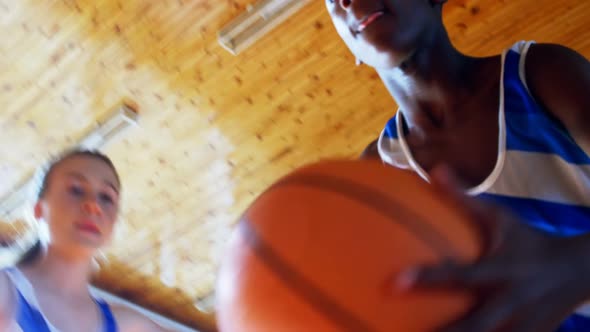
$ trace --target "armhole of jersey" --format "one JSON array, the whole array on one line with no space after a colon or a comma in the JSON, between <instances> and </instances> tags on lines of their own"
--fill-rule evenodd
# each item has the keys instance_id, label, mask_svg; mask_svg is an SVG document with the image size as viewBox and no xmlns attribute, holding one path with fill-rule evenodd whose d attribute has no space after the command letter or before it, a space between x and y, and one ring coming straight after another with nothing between
<instances>
[{"instance_id":1,"label":"armhole of jersey","mask_svg":"<svg viewBox=\"0 0 590 332\"><path fill-rule=\"evenodd\" d=\"M532 41L530 41L525 43L521 50L520 54L519 65L519 76L520 80L524 86L528 94L534 99L533 96L530 91L526 78L526 58L531 45L535 43Z\"/></svg>"},{"instance_id":2,"label":"armhole of jersey","mask_svg":"<svg viewBox=\"0 0 590 332\"><path fill-rule=\"evenodd\" d=\"M538 103L536 99L531 93L526 80L526 58L530 48L535 42L533 41L529 41L522 47L520 60L519 61L519 77L526 90L529 95L534 101ZM586 143L582 140L577 139L578 137L573 133L568 130L569 135L574 139L579 146L586 154L590 156L590 144ZM590 309L590 304L588 306Z\"/></svg>"}]
</instances>

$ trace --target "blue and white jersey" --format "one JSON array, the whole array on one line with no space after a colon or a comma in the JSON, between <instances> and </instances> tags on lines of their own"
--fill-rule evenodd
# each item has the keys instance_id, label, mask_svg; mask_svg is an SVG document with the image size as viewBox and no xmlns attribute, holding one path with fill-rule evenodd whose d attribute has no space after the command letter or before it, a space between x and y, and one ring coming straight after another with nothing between
<instances>
[{"instance_id":1,"label":"blue and white jersey","mask_svg":"<svg viewBox=\"0 0 590 332\"><path fill-rule=\"evenodd\" d=\"M588 148L584 149L560 122L545 111L529 92L525 77L525 59L531 42L519 42L502 54L502 76L500 90L498 156L494 170L482 183L468 190L468 194L502 205L518 215L522 221L532 226L558 236L572 236L590 232L590 160ZM383 161L396 167L415 171L428 182L429 176L414 159L404 137L403 109L388 122L378 141L378 150ZM590 331L590 319L576 314L566 322L559 331Z\"/></svg>"},{"instance_id":2,"label":"blue and white jersey","mask_svg":"<svg viewBox=\"0 0 590 332\"><path fill-rule=\"evenodd\" d=\"M39 305L32 286L25 276L17 268L12 268L5 271L14 286L15 292L17 299L17 307L15 313L15 320L11 328L10 332L60 332L57 328L52 325L45 317L42 312ZM102 319L102 327L96 332L117 332L118 330L116 322L112 312L109 306L104 300L94 298Z\"/></svg>"}]
</instances>

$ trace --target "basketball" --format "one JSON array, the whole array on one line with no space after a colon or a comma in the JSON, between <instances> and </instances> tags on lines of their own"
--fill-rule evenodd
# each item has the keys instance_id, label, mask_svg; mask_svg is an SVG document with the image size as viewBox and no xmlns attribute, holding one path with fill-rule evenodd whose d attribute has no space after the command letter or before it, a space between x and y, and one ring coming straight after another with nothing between
<instances>
[{"instance_id":1,"label":"basketball","mask_svg":"<svg viewBox=\"0 0 590 332\"><path fill-rule=\"evenodd\" d=\"M297 170L278 181L255 200L241 218L231 238L219 272L217 288L217 314L220 331L377 331L398 332L431 331L463 315L474 304L474 296L458 290L411 290L403 292L394 290L396 274L411 266L435 263L450 259L461 262L472 262L480 255L481 247L477 230L441 191L423 181L414 174L387 166L377 161L323 161Z\"/></svg>"}]
</instances>

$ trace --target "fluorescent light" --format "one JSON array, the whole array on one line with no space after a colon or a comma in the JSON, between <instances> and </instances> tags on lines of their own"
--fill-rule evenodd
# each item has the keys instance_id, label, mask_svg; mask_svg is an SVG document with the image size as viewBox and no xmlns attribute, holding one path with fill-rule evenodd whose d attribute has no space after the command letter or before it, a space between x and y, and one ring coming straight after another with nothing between
<instances>
[{"instance_id":1,"label":"fluorescent light","mask_svg":"<svg viewBox=\"0 0 590 332\"><path fill-rule=\"evenodd\" d=\"M104 120L97 122L96 127L84 136L79 142L78 146L84 149L95 150L100 148L120 137L121 134L129 128L137 124L138 114L133 108L125 104L119 107ZM11 216L26 204L31 197L31 187L34 183L34 175L32 175L13 190L0 199L0 216Z\"/></svg>"},{"instance_id":2,"label":"fluorescent light","mask_svg":"<svg viewBox=\"0 0 590 332\"><path fill-rule=\"evenodd\" d=\"M311 1L312 0L260 0L256 4L248 6L246 12L240 15L223 28L218 32L218 40L221 45L232 54L236 55L250 46L270 31Z\"/></svg>"},{"instance_id":3,"label":"fluorescent light","mask_svg":"<svg viewBox=\"0 0 590 332\"><path fill-rule=\"evenodd\" d=\"M138 114L134 109L125 104L124 104L116 110L113 114L102 123L98 123L96 128L80 140L79 146L84 148L93 150L101 148L106 144L114 140L129 127L137 124Z\"/></svg>"}]
</instances>

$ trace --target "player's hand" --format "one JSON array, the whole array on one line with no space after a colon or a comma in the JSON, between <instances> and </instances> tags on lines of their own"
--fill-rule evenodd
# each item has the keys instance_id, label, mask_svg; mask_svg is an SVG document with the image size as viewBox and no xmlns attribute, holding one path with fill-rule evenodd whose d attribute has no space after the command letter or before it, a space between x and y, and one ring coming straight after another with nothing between
<instances>
[{"instance_id":1,"label":"player's hand","mask_svg":"<svg viewBox=\"0 0 590 332\"><path fill-rule=\"evenodd\" d=\"M571 314L578 305L590 298L590 243L587 236L563 238L548 235L525 225L513 216L501 210L466 197L461 194L459 183L447 168L439 168L433 172L433 180L447 189L454 198L460 201L474 221L480 225L485 239L485 254L482 259L472 265L461 265L450 262L440 266L416 267L402 273L396 282L398 289L450 287L467 288L477 295L479 303L469 314L441 329L446 332L490 332L494 331L513 332L553 332L567 316Z\"/></svg>"}]
</instances>

